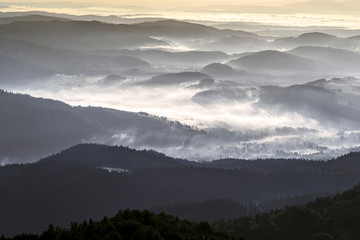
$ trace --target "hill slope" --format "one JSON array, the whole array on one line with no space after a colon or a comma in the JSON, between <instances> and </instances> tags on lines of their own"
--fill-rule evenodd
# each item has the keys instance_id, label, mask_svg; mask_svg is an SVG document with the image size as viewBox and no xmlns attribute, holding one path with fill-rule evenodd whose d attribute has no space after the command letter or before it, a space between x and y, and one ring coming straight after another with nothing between
<instances>
[{"instance_id":1,"label":"hill slope","mask_svg":"<svg viewBox=\"0 0 360 240\"><path fill-rule=\"evenodd\" d=\"M174 204L204 202L208 200L227 199L233 202L233 206L254 202L260 202L316 193L326 193L340 191L347 189L360 181L359 169L355 167L350 169L345 167L325 168L333 161L325 162L315 168L320 170L323 165L325 171L315 171L311 168L300 171L289 168L285 170L280 167L278 172L275 166L267 167L265 160L259 169L270 169L266 173L240 169L228 169L169 158L161 154L149 151L137 151L122 147L112 147L97 145L80 145L56 155L51 156L37 163L20 165L11 165L0 167L0 191L3 195L0 199L0 234L10 235L25 232L39 232L50 223L64 227L72 221L79 221L90 218L100 218L104 215L110 215L121 209L131 208L142 209L171 209L163 206ZM203 207L198 207L197 219L214 220L213 216L205 215ZM359 154L354 154L350 157L354 163L359 161ZM229 201L219 201L226 210ZM344 155L343 166L349 163Z\"/></svg>"},{"instance_id":2,"label":"hill slope","mask_svg":"<svg viewBox=\"0 0 360 240\"><path fill-rule=\"evenodd\" d=\"M325 239L323 240L340 239L359 239L360 235L360 231L358 227L360 223L360 184L352 189L334 197L320 198L304 206L289 207L283 210L273 211L267 214L259 215L249 218L242 218L226 223L217 223L217 229L219 230L231 232L236 235L240 234L249 239L258 240L262 239L277 240L285 240L287 239L300 240Z\"/></svg>"},{"instance_id":3,"label":"hill slope","mask_svg":"<svg viewBox=\"0 0 360 240\"><path fill-rule=\"evenodd\" d=\"M111 144L121 144L134 147L147 148L182 146L185 141L190 141L195 135L200 136L204 135L205 133L193 129L178 122L170 121L143 113L133 113L111 109L91 107L73 107L61 102L48 99L34 98L27 95L9 93L0 90L0 132L0 162L26 162L38 160L39 158L61 150L82 142L99 142Z\"/></svg>"}]
</instances>

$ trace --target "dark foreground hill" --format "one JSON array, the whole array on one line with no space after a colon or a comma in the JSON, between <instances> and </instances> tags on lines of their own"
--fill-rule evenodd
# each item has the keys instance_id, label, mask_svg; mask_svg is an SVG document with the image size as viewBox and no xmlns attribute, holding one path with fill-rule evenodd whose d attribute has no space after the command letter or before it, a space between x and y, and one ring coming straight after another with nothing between
<instances>
[{"instance_id":1,"label":"dark foreground hill","mask_svg":"<svg viewBox=\"0 0 360 240\"><path fill-rule=\"evenodd\" d=\"M332 197L320 198L304 206L298 206L288 207L282 210L274 210L268 213L249 217L244 217L231 221L214 223L212 227L208 222L194 223L171 216L164 213L154 214L148 211L130 210L119 211L113 218L104 217L98 221L91 220L80 223L72 222L69 229L65 229L51 225L39 235L31 234L24 234L9 238L1 237L2 240L18 239L16 240L29 239L33 240L42 239L135 239L180 239L245 239L258 240L262 239L273 240L326 240L343 239L354 240L360 238L360 231L358 227L360 223L360 184L339 195Z\"/></svg>"},{"instance_id":2,"label":"dark foreground hill","mask_svg":"<svg viewBox=\"0 0 360 240\"><path fill-rule=\"evenodd\" d=\"M249 218L241 218L225 223L220 221L215 225L218 230L229 232L235 235L240 235L244 236L248 239L257 240L265 239L270 240L334 240L332 239L341 240L351 240L360 239L360 184L352 189L334 197L320 198L304 206L289 207L283 210L279 210Z\"/></svg>"},{"instance_id":3,"label":"dark foreground hill","mask_svg":"<svg viewBox=\"0 0 360 240\"><path fill-rule=\"evenodd\" d=\"M70 239L77 240L85 239L90 240L100 239L107 240L123 239L146 240L172 240L193 239L191 240L204 239L222 240L233 239L243 239L238 237L231 237L224 233L217 232L206 222L195 223L184 220L180 220L176 217L164 214L154 214L148 211L128 210L123 211L119 211L114 217L110 218L105 217L99 221L85 221L80 224L72 222L70 229L63 229L50 225L46 231L39 235L25 234L17 236L11 239L24 240L35 240L39 239L54 240ZM0 238L4 240L5 238Z\"/></svg>"},{"instance_id":4,"label":"dark foreground hill","mask_svg":"<svg viewBox=\"0 0 360 240\"><path fill-rule=\"evenodd\" d=\"M9 235L18 234L23 232L38 233L47 227L49 223L65 227L72 221L80 221L91 218L99 219L106 215L112 215L120 209L171 209L171 205L179 204L185 217L192 210L192 219L201 220L212 220L229 219L235 216L228 210L237 205L239 215L249 215L249 211L240 209L251 203L260 203L279 200L276 204L262 204L258 206L275 206L276 208L295 203L287 201L281 203L281 199L304 195L313 195L298 203L307 202L315 197L314 193L328 193L346 190L360 181L360 172L355 163L359 161L359 154L355 153L342 157L343 165L339 159L317 164L303 161L303 166L310 164L310 168L300 167L300 162L294 162L296 167L290 168L291 160L282 167L279 160L279 172L270 164L262 160L254 161L260 171L243 168L223 169L221 165L203 164L174 159L152 151L137 151L122 147L113 147L90 144L74 147L33 164L11 165L0 167L0 234ZM222 215L218 218L205 214L215 205L219 208L223 207L228 214ZM337 167L325 167L338 160ZM264 211L255 208L255 213ZM200 203L199 207L190 203ZM350 168L344 167L353 162ZM324 170L319 171L322 165ZM217 201L222 198L226 201Z\"/></svg>"}]
</instances>

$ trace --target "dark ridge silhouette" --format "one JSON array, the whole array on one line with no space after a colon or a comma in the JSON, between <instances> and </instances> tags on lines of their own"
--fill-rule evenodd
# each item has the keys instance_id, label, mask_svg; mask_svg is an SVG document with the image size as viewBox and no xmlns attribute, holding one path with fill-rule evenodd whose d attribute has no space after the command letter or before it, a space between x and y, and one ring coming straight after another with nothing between
<instances>
[{"instance_id":1,"label":"dark ridge silhouette","mask_svg":"<svg viewBox=\"0 0 360 240\"><path fill-rule=\"evenodd\" d=\"M266 214L258 215L248 218L244 217L239 219L227 222L218 222L215 226L216 229L221 231L230 232L234 235L241 235L248 239L258 240L262 239L277 240L285 240L289 239L300 240L324 239L328 240L335 239L357 239L360 237L359 224L359 218L360 210L359 206L360 192L360 184L350 190L333 197L320 198L304 206L298 206L288 207L283 210L272 211Z\"/></svg>"},{"instance_id":2,"label":"dark ridge silhouette","mask_svg":"<svg viewBox=\"0 0 360 240\"><path fill-rule=\"evenodd\" d=\"M276 199L267 201L250 203L246 204L230 199L220 199L208 200L201 202L196 202L172 204L165 206L153 208L152 211L157 212L165 212L172 215L175 215L181 218L199 222L204 220L212 222L227 220L233 220L245 216L254 216L261 213L266 213L276 209L282 209L286 207L304 205L321 197L326 197L335 194L325 193L315 193L302 196L297 196L289 198Z\"/></svg>"},{"instance_id":3,"label":"dark ridge silhouette","mask_svg":"<svg viewBox=\"0 0 360 240\"><path fill-rule=\"evenodd\" d=\"M282 172L287 171L292 172L303 173L307 172L314 173L333 173L345 171L360 171L360 152L352 152L334 159L323 161L306 160L296 159L264 159L252 160L230 159L223 159L200 163L186 160L173 158L151 150L136 150L121 146L111 146L96 144L79 144L42 160L42 161L51 160L60 160L81 163L96 167L121 168L131 170L146 168L181 167L192 166L196 167L215 168L229 170L234 169L261 173Z\"/></svg>"},{"instance_id":4,"label":"dark ridge silhouette","mask_svg":"<svg viewBox=\"0 0 360 240\"><path fill-rule=\"evenodd\" d=\"M168 215L164 213L156 214L152 213L147 210L142 211L136 210L128 210L120 211L111 219L106 216L97 221L90 220L88 221L85 220L81 223L72 222L69 229L64 229L51 225L39 235L31 234L24 234L16 236L12 238L6 238L2 237L3 240L18 239L16 240L29 239L37 240L46 239L58 240L63 239L149 239L153 240L168 239L173 239L182 240L189 239L198 240L205 239L228 240L244 240L239 237L233 238L225 233L221 233L214 230L209 223L205 222L196 223L185 220L181 220L177 217Z\"/></svg>"},{"instance_id":5,"label":"dark ridge silhouette","mask_svg":"<svg viewBox=\"0 0 360 240\"><path fill-rule=\"evenodd\" d=\"M175 159L151 150L145 150L139 151L122 146L108 146L96 144L80 144L82 145L77 145L61 152L57 154L41 160L42 161L53 160L57 160L73 162L89 165L95 167L102 167L107 168L122 169L131 171L142 168L153 168L174 167L197 166L200 164L196 162L189 162L185 160Z\"/></svg>"},{"instance_id":6,"label":"dark ridge silhouette","mask_svg":"<svg viewBox=\"0 0 360 240\"><path fill-rule=\"evenodd\" d=\"M208 164L212 167L228 169L240 169L250 171L260 172L265 173L281 171L302 172L312 172L317 173L332 172L343 171L360 170L360 153L356 152L351 152L351 153L338 157L338 158L326 161L301 160L297 159L267 159L251 160L227 159L215 160Z\"/></svg>"},{"instance_id":7,"label":"dark ridge silhouette","mask_svg":"<svg viewBox=\"0 0 360 240\"><path fill-rule=\"evenodd\" d=\"M360 181L359 168L355 166L359 160L359 153L355 153L344 156L338 160L318 163L303 161L301 166L300 162L294 162L294 167L289 167L293 161L289 160L280 165L281 161L256 161L252 164L259 165L257 173L245 167L237 169L224 169L217 161L215 165L205 163L201 164L176 159L172 159L161 154L150 151L137 151L122 147L112 147L90 144L92 145L80 145L32 164L8 165L0 168L0 190L2 194L0 201L0 234L10 235L24 232L35 233L41 231L50 223L64 227L72 221L79 221L90 218L98 219L105 215L112 214L120 209L132 208L141 209L184 203L204 202L208 200L227 199L244 204L269 201L315 193L324 194L345 190ZM133 171L120 171L130 167ZM337 165L333 165L332 161L337 161ZM102 170L103 165L108 168Z\"/></svg>"}]
</instances>

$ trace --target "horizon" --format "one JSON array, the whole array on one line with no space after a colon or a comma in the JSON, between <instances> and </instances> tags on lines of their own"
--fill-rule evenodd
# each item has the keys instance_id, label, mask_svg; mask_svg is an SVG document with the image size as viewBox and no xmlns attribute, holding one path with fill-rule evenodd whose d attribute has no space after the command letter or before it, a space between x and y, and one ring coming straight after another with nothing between
<instances>
[{"instance_id":1,"label":"horizon","mask_svg":"<svg viewBox=\"0 0 360 240\"><path fill-rule=\"evenodd\" d=\"M37 0L31 1L2 2L0 5L0 12L4 13L15 12L41 11L60 14L81 15L116 16L127 19L146 18L157 18L172 19L186 21L199 21L211 23L244 23L259 24L267 26L310 27L326 27L350 29L360 29L360 9L355 2L351 0L343 1L321 0L304 1L298 0L279 1L275 0L268 1L260 0L248 4L244 1L237 1L231 0L225 1L197 1L195 4L190 1L183 1L179 4L175 4L171 1L154 0L150 1L123 1L120 3L108 0L99 4L93 1L84 1L80 0L68 2L58 1L49 3L48 1Z\"/></svg>"}]
</instances>

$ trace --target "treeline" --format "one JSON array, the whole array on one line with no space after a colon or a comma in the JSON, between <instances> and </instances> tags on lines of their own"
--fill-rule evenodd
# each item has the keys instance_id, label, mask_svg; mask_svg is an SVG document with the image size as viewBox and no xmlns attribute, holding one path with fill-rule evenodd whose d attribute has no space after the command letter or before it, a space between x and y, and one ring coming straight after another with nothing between
<instances>
[{"instance_id":1,"label":"treeline","mask_svg":"<svg viewBox=\"0 0 360 240\"><path fill-rule=\"evenodd\" d=\"M22 234L9 238L1 237L0 240L101 240L186 240L199 240L203 239L212 240L241 240L244 238L236 237L230 237L228 234L216 231L213 228L209 223L205 222L196 223L185 220L179 220L179 218L164 213L156 214L150 212L146 210L142 211L136 210L119 211L113 218L104 217L101 221L95 221L91 220L80 223L72 222L69 229L51 226L40 234Z\"/></svg>"},{"instance_id":2,"label":"treeline","mask_svg":"<svg viewBox=\"0 0 360 240\"><path fill-rule=\"evenodd\" d=\"M261 214L251 217L242 217L235 220L226 222L220 221L214 224L217 230L226 232L235 236L241 235L247 239L256 240L261 240L265 239L270 240L353 240L360 239L360 184L352 189L341 194L331 197L319 198L315 201L309 203L304 206L298 206L288 207L282 210L276 210L265 214Z\"/></svg>"},{"instance_id":3,"label":"treeline","mask_svg":"<svg viewBox=\"0 0 360 240\"><path fill-rule=\"evenodd\" d=\"M104 217L98 221L91 220L80 223L72 222L68 228L55 227L51 224L46 230L39 234L22 234L9 238L2 236L1 240L88 240L108 239L145 240L195 240L199 239L218 240L234 239L243 240L354 240L360 239L360 184L350 190L332 197L320 198L303 206L296 206L288 207L282 210L274 210L268 213L260 214L250 217L243 217L230 221L220 221L211 225L205 221L196 223L163 213L155 214L148 211L128 210L119 211L113 218Z\"/></svg>"},{"instance_id":4,"label":"treeline","mask_svg":"<svg viewBox=\"0 0 360 240\"><path fill-rule=\"evenodd\" d=\"M110 216L120 209L147 209L163 211L196 221L209 221L226 220L268 211L290 205L303 204L312 200L320 194L326 194L345 190L360 182L360 171L354 166L351 170L346 166L351 162L359 162L356 157L349 160L343 159L343 168L338 167L336 171L297 171L283 170L266 172L243 169L227 169L220 167L209 167L204 164L195 165L191 162L170 158L152 151L137 151L122 147L112 147L88 144L90 145L80 145L33 164L15 165L0 167L0 233L8 236L24 232L38 233L50 223L64 228L72 221L80 221L91 218L98 219L106 215ZM122 168L131 167L132 171L119 173L102 170L100 166ZM306 195L313 197L299 199L295 201L290 198ZM222 198L229 201L216 201ZM355 153L347 156L356 156Z\"/></svg>"},{"instance_id":5,"label":"treeline","mask_svg":"<svg viewBox=\"0 0 360 240\"><path fill-rule=\"evenodd\" d=\"M265 201L246 203L241 203L232 199L214 199L197 202L189 202L177 203L150 209L155 212L165 212L169 214L193 221L204 221L213 222L221 220L231 220L236 219L241 216L253 216L258 214L270 212L271 210L282 209L289 206L305 205L305 204L315 200L320 197L328 197L326 196L336 195L332 193L313 193L304 195L286 198L282 198Z\"/></svg>"},{"instance_id":6,"label":"treeline","mask_svg":"<svg viewBox=\"0 0 360 240\"><path fill-rule=\"evenodd\" d=\"M121 168L131 170L146 168L179 167L185 167L190 166L202 168L207 168L226 169L230 170L235 169L253 172L269 173L280 172L288 172L322 174L334 174L348 171L353 172L355 171L360 172L360 152L352 152L334 159L330 159L326 161L319 161L300 159L259 159L255 160L227 159L222 159L209 162L196 162L173 158L152 150L137 150L122 146L109 146L98 144L79 144L44 159L45 160L52 160L56 159L61 160L82 163L97 167L106 167Z\"/></svg>"}]
</instances>

